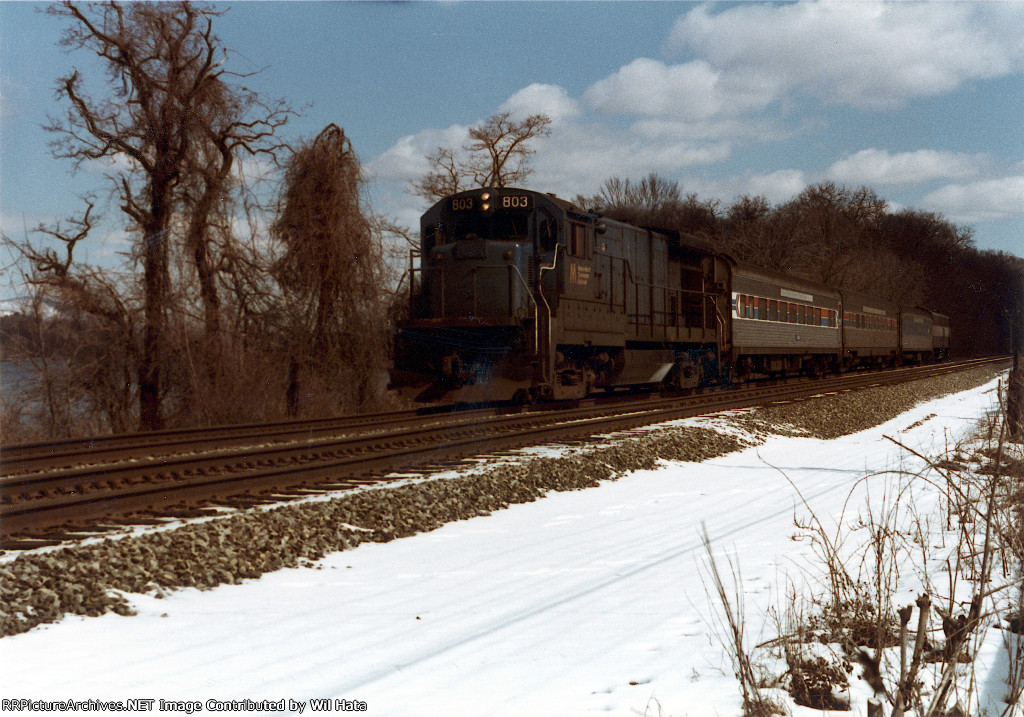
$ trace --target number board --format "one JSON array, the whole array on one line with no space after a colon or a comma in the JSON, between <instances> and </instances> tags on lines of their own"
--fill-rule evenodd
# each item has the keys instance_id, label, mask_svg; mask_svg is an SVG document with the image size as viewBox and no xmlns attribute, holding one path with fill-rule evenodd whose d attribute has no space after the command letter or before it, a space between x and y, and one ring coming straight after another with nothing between
<instances>
[{"instance_id":1,"label":"number board","mask_svg":"<svg viewBox=\"0 0 1024 717\"><path fill-rule=\"evenodd\" d=\"M531 197L528 195L515 195L511 194L507 195L502 194L495 199L498 208L503 209L529 209L531 206Z\"/></svg>"},{"instance_id":2,"label":"number board","mask_svg":"<svg viewBox=\"0 0 1024 717\"><path fill-rule=\"evenodd\" d=\"M532 207L531 195L501 194L495 197L486 199L481 196L468 196L452 198L450 204L450 209L457 212L478 210L485 211L492 209L508 210L517 209L528 209Z\"/></svg>"}]
</instances>

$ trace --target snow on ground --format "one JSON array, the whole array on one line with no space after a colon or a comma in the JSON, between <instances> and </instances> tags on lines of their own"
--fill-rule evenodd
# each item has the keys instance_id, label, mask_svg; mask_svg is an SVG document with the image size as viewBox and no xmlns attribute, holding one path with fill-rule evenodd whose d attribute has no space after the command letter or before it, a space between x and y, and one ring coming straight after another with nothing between
<instances>
[{"instance_id":1,"label":"snow on ground","mask_svg":"<svg viewBox=\"0 0 1024 717\"><path fill-rule=\"evenodd\" d=\"M867 474L899 469L917 471L919 460L902 452L886 434L923 453L941 452L961 439L995 403L994 384L926 403L884 425L834 441L776 436L756 447L699 464L668 464L584 491L562 493L409 538L330 555L312 567L286 570L208 591L182 590L162 598L132 595L138 616L72 617L0 641L3 697L36 699L297 700L311 713L310 699L342 698L374 715L734 715L741 712L741 698L731 663L714 628L716 609L704 588L707 560L699 537L705 523L722 570L729 555L742 573L748 641L755 643L778 635L767 609L784 605L787 586L814 591L818 583L803 578L817 563L810 540L795 540L794 518L810 516L794 486L822 520L853 519L865 504L863 495L850 496L852 485L871 491L875 506L891 476L859 481ZM854 675L854 714L862 713L868 691ZM927 494L920 495L918 509L927 511ZM913 597L913 583L897 599ZM721 419L692 419L707 426ZM803 707L793 714L819 714Z\"/></svg>"}]
</instances>

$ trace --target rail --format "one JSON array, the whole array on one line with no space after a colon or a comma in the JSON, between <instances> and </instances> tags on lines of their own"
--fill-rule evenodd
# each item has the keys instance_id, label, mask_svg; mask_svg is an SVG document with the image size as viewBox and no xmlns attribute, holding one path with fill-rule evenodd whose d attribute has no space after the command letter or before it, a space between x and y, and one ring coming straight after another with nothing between
<instances>
[{"instance_id":1,"label":"rail","mask_svg":"<svg viewBox=\"0 0 1024 717\"><path fill-rule=\"evenodd\" d=\"M364 431L274 444L250 435L245 444L196 452L194 444L182 443L177 453L152 454L144 458L98 461L86 459L76 466L0 478L0 533L6 540L17 534L41 535L119 520L139 512L173 515L181 506L248 495L262 501L280 500L307 490L336 490L385 479L389 472L458 459L483 451L491 452L551 441L571 440L652 423L711 412L919 378L966 369L1008 359L1000 358L842 375L819 380L808 379L695 394L653 394L636 397L598 397L572 404L558 404L537 409L492 409L419 418L417 422L369 427Z\"/></svg>"}]
</instances>

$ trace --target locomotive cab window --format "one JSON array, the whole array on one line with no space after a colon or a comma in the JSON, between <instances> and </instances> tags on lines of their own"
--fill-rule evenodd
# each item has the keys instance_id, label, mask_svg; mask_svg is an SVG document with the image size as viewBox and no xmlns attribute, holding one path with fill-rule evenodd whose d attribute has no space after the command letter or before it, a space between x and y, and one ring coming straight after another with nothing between
<instances>
[{"instance_id":1,"label":"locomotive cab window","mask_svg":"<svg viewBox=\"0 0 1024 717\"><path fill-rule=\"evenodd\" d=\"M537 234L538 244L541 251L548 252L554 251L556 245L558 241L558 221L546 209L542 208L538 211L537 218Z\"/></svg>"},{"instance_id":2,"label":"locomotive cab window","mask_svg":"<svg viewBox=\"0 0 1024 717\"><path fill-rule=\"evenodd\" d=\"M570 251L573 256L581 258L587 258L588 254L587 249L587 243L586 230L585 225L573 223L571 229L571 240Z\"/></svg>"},{"instance_id":3,"label":"locomotive cab window","mask_svg":"<svg viewBox=\"0 0 1024 717\"><path fill-rule=\"evenodd\" d=\"M501 207L489 212L475 210L461 209L462 204L456 205L452 201L454 208L447 212L441 224L446 229L450 240L457 241L479 239L497 239L509 241L526 241L529 236L529 219L532 212L527 208L516 207L510 208Z\"/></svg>"}]
</instances>

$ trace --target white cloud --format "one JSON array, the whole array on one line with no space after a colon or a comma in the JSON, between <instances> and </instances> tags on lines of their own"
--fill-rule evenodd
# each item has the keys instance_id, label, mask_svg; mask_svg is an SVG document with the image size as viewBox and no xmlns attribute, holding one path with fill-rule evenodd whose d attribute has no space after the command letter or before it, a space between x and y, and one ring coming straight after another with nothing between
<instances>
[{"instance_id":1,"label":"white cloud","mask_svg":"<svg viewBox=\"0 0 1024 717\"><path fill-rule=\"evenodd\" d=\"M799 170L789 170L785 169L762 175L753 175L743 178L738 184L744 189L736 195L745 194L760 196L764 196L773 203L779 203L787 201L803 191L810 183L806 174Z\"/></svg>"},{"instance_id":2,"label":"white cloud","mask_svg":"<svg viewBox=\"0 0 1024 717\"><path fill-rule=\"evenodd\" d=\"M96 159L88 159L82 162L81 166L83 170L89 173L93 173L116 176L129 174L138 169L140 165L132 158L127 154L119 152Z\"/></svg>"},{"instance_id":3,"label":"white cloud","mask_svg":"<svg viewBox=\"0 0 1024 717\"><path fill-rule=\"evenodd\" d=\"M514 115L523 117L533 114L542 113L548 115L556 126L579 115L580 110L577 101L569 97L565 89L559 86L546 84L534 83L514 93L498 110L503 111L511 111Z\"/></svg>"},{"instance_id":4,"label":"white cloud","mask_svg":"<svg viewBox=\"0 0 1024 717\"><path fill-rule=\"evenodd\" d=\"M233 166L233 174L239 180L250 183L255 183L280 178L281 170L267 155L249 155L244 153L237 156Z\"/></svg>"},{"instance_id":5,"label":"white cloud","mask_svg":"<svg viewBox=\"0 0 1024 717\"><path fill-rule=\"evenodd\" d=\"M976 176L990 161L988 156L932 150L922 150L892 154L887 151L872 148L859 151L836 162L825 172L828 179L849 184L886 185L913 184L937 180L964 179Z\"/></svg>"},{"instance_id":6,"label":"white cloud","mask_svg":"<svg viewBox=\"0 0 1024 717\"><path fill-rule=\"evenodd\" d=\"M784 169L764 174L745 173L711 179L701 176L684 176L679 182L684 193L695 193L700 200L718 200L724 208L742 196L764 196L773 204L783 203L793 198L815 180L802 171L793 169Z\"/></svg>"},{"instance_id":7,"label":"white cloud","mask_svg":"<svg viewBox=\"0 0 1024 717\"><path fill-rule=\"evenodd\" d=\"M522 114L546 112L553 120L551 136L536 139L531 146L536 152L530 164L536 170L530 180L531 186L555 190L566 197L578 192L593 192L609 176L634 176L654 171L671 175L683 168L722 162L731 155L731 142L725 137L714 136L729 133L706 122L701 129L696 124L671 120L645 120L623 130L598 122L583 122L580 105L561 86L532 84L514 93L499 109ZM466 144L468 126L454 125L444 130L429 129L402 138L366 165L367 174L372 180L397 183L420 179L430 169L426 157L439 146L459 148ZM749 124L743 131L750 133L757 131ZM739 127L737 123L725 123L725 127Z\"/></svg>"},{"instance_id":8,"label":"white cloud","mask_svg":"<svg viewBox=\"0 0 1024 717\"><path fill-rule=\"evenodd\" d=\"M959 222L970 222L1019 218L1024 218L1024 175L1014 176L946 186L930 193L923 198L922 203L924 208L941 213Z\"/></svg>"},{"instance_id":9,"label":"white cloud","mask_svg":"<svg viewBox=\"0 0 1024 717\"><path fill-rule=\"evenodd\" d=\"M628 114L641 116L670 118L676 121L695 122L760 108L773 100L776 92L769 84L748 81L740 75L726 76L703 59L672 66L650 58L638 58L611 75L593 84L584 95L583 100L596 110L609 114Z\"/></svg>"},{"instance_id":10,"label":"white cloud","mask_svg":"<svg viewBox=\"0 0 1024 717\"><path fill-rule=\"evenodd\" d=\"M706 62L698 61L681 65L669 66L657 60L646 58L638 58L611 75L597 82L586 91L584 99L591 107L609 114L631 114L645 116L672 116L690 119L702 119L716 114L721 108L721 100L716 97L716 85L719 75Z\"/></svg>"},{"instance_id":11,"label":"white cloud","mask_svg":"<svg viewBox=\"0 0 1024 717\"><path fill-rule=\"evenodd\" d=\"M776 141L790 137L795 132L793 127L784 127L779 123L769 118L719 117L705 121L683 121L661 118L647 118L636 121L631 127L632 131L656 141L667 138L709 141L731 141L742 140L760 142Z\"/></svg>"},{"instance_id":12,"label":"white cloud","mask_svg":"<svg viewBox=\"0 0 1024 717\"><path fill-rule=\"evenodd\" d=\"M900 107L908 98L932 96L948 92L971 80L999 76L1020 67L1024 58L1019 29L1024 23L1024 3L935 3L809 2L792 4L752 4L719 11L713 5L698 6L677 21L665 46L671 52L693 52L706 59L721 75L720 83L736 82L749 87L760 82L775 92L796 89L816 94L826 101L868 108Z\"/></svg>"},{"instance_id":13,"label":"white cloud","mask_svg":"<svg viewBox=\"0 0 1024 717\"><path fill-rule=\"evenodd\" d=\"M421 179L430 169L426 157L440 146L459 148L467 141L468 126L452 125L444 130L427 129L415 134L402 137L396 143L365 165L364 169L371 180L396 181L407 181Z\"/></svg>"}]
</instances>

